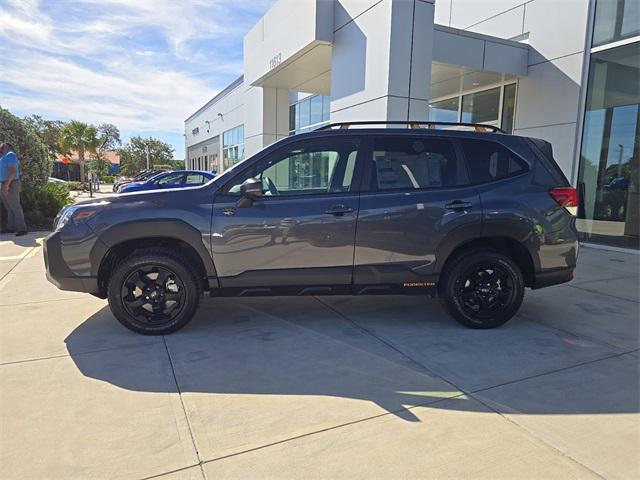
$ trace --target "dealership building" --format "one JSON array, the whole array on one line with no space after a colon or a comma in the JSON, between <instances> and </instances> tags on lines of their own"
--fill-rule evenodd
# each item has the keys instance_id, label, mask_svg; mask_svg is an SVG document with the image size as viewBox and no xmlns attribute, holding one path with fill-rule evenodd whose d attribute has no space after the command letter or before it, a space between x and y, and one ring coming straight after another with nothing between
<instances>
[{"instance_id":1,"label":"dealership building","mask_svg":"<svg viewBox=\"0 0 640 480\"><path fill-rule=\"evenodd\" d=\"M185 120L186 158L187 168L222 171L283 137L314 129L327 123L376 120L468 122L495 125L510 133L541 138L551 142L557 163L582 195L578 226L584 241L637 250L639 242L640 0L279 0L244 37L244 74Z\"/></svg>"}]
</instances>

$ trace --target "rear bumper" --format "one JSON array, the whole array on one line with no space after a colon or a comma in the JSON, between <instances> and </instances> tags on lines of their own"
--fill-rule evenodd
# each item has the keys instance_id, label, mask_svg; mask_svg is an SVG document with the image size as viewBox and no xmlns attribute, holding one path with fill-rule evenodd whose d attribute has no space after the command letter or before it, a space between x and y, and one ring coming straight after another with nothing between
<instances>
[{"instance_id":1,"label":"rear bumper","mask_svg":"<svg viewBox=\"0 0 640 480\"><path fill-rule=\"evenodd\" d=\"M94 294L98 294L98 284L97 277L83 277L75 275L66 263L62 254L60 232L54 232L45 239L43 245L43 249L46 273L46 276L49 281L61 290L82 292Z\"/></svg>"},{"instance_id":2,"label":"rear bumper","mask_svg":"<svg viewBox=\"0 0 640 480\"><path fill-rule=\"evenodd\" d=\"M532 289L537 289L568 282L573 279L574 267L570 267L566 268L556 269L550 271L540 272L536 272Z\"/></svg>"}]
</instances>

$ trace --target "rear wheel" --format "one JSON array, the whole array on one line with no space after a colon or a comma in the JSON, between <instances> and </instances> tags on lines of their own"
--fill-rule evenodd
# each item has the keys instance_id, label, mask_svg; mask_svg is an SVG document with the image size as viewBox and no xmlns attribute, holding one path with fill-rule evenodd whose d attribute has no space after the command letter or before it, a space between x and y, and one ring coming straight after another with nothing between
<instances>
[{"instance_id":1,"label":"rear wheel","mask_svg":"<svg viewBox=\"0 0 640 480\"><path fill-rule=\"evenodd\" d=\"M148 250L134 253L119 264L110 278L108 288L108 299L111 310L118 321L126 327L138 333L149 335L168 334L181 328L189 322L195 313L200 299L201 289L197 276L187 261L166 250Z\"/></svg>"},{"instance_id":2,"label":"rear wheel","mask_svg":"<svg viewBox=\"0 0 640 480\"><path fill-rule=\"evenodd\" d=\"M504 324L516 314L522 302L524 294L524 280L521 271L513 260L497 251L489 250L473 250L460 255L451 262L443 273L440 289L441 297L449 313L459 322L468 327L479 329L493 328Z\"/></svg>"}]
</instances>

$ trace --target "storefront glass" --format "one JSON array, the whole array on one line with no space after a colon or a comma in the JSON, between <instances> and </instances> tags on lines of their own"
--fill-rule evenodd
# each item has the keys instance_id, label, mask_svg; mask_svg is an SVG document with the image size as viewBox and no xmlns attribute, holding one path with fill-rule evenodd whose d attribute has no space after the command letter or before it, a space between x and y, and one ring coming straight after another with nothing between
<instances>
[{"instance_id":1,"label":"storefront glass","mask_svg":"<svg viewBox=\"0 0 640 480\"><path fill-rule=\"evenodd\" d=\"M597 46L640 35L640 0L597 0L594 25L593 42L593 46Z\"/></svg>"},{"instance_id":2,"label":"storefront glass","mask_svg":"<svg viewBox=\"0 0 640 480\"><path fill-rule=\"evenodd\" d=\"M428 118L430 121L445 122L458 122L459 97L449 99L438 102L430 103L428 107Z\"/></svg>"},{"instance_id":3,"label":"storefront glass","mask_svg":"<svg viewBox=\"0 0 640 480\"><path fill-rule=\"evenodd\" d=\"M481 123L498 126L499 113L500 107L500 87L462 96L462 107L461 122L466 123Z\"/></svg>"},{"instance_id":4,"label":"storefront glass","mask_svg":"<svg viewBox=\"0 0 640 480\"><path fill-rule=\"evenodd\" d=\"M640 173L639 168L640 91L640 42L591 54L578 183L581 200L578 227L584 240L624 247L639 248Z\"/></svg>"}]
</instances>

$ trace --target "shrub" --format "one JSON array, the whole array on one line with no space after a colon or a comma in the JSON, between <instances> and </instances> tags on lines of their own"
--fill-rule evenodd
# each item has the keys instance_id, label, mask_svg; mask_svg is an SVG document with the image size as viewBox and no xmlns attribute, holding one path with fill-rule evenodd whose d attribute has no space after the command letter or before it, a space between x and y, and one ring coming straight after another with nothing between
<instances>
[{"instance_id":1,"label":"shrub","mask_svg":"<svg viewBox=\"0 0 640 480\"><path fill-rule=\"evenodd\" d=\"M51 170L51 164L48 149L35 132L22 120L12 114L7 110L0 108L0 142L6 142L10 143L14 146L20 161L20 177L23 190L28 191L34 188L41 188L46 182Z\"/></svg>"},{"instance_id":2,"label":"shrub","mask_svg":"<svg viewBox=\"0 0 640 480\"><path fill-rule=\"evenodd\" d=\"M105 176L101 176L100 179L101 183L105 183L110 184L114 183L115 179L115 177L111 175L103 175Z\"/></svg>"},{"instance_id":3,"label":"shrub","mask_svg":"<svg viewBox=\"0 0 640 480\"><path fill-rule=\"evenodd\" d=\"M46 184L42 187L36 188L31 187L21 192L21 202L28 228L32 229L41 228L48 229L52 228L53 221L62 207L72 202L69 192L68 186L64 184ZM6 218L6 213L3 206L2 216L3 222Z\"/></svg>"},{"instance_id":4,"label":"shrub","mask_svg":"<svg viewBox=\"0 0 640 480\"><path fill-rule=\"evenodd\" d=\"M87 191L89 190L89 186L88 182L72 181L65 183L64 185L68 187L68 190L77 191Z\"/></svg>"}]
</instances>

